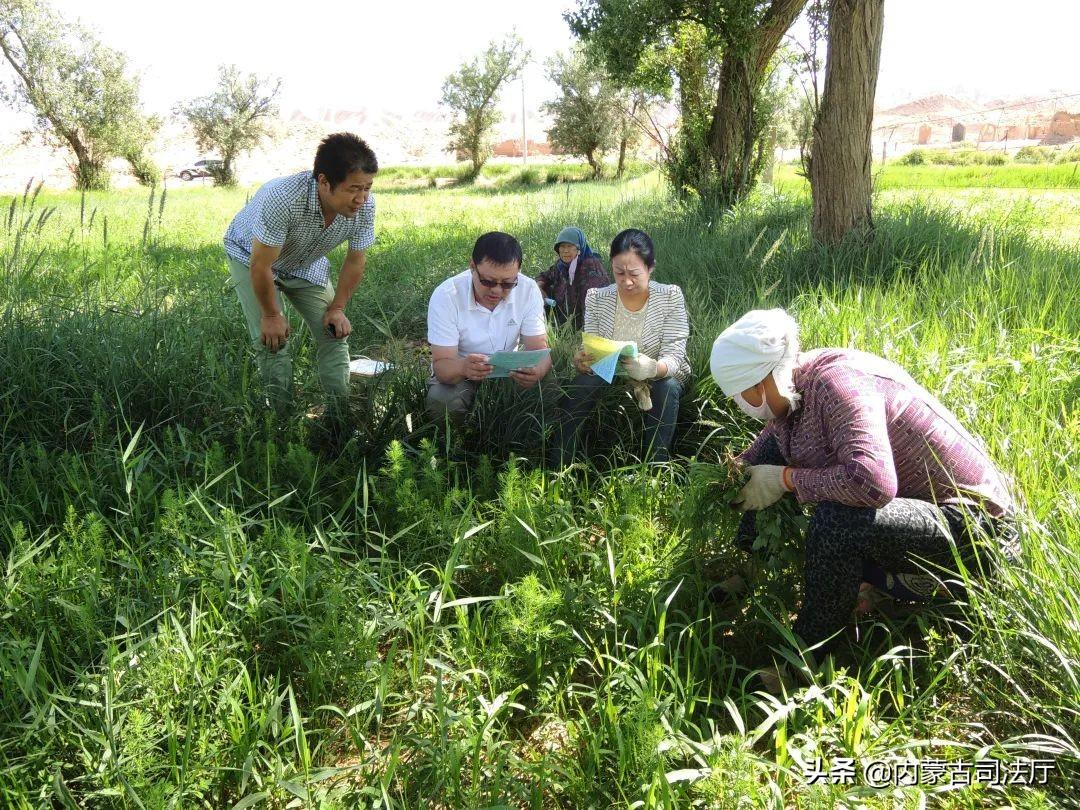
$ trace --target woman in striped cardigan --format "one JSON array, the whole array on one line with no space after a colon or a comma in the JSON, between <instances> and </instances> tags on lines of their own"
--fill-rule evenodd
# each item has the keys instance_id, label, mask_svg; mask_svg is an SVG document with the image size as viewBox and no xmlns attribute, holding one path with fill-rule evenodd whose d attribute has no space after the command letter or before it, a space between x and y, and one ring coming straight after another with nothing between
<instances>
[{"instance_id":1,"label":"woman in striped cardigan","mask_svg":"<svg viewBox=\"0 0 1080 810\"><path fill-rule=\"evenodd\" d=\"M649 236L641 230L628 229L619 233L612 242L610 255L615 284L589 291L585 297L584 331L617 341L634 341L638 349L637 357L620 359L621 370L630 380L630 388L645 416L647 445L656 461L668 461L682 390L691 377L686 354L689 326L683 293L678 286L653 282L651 278L655 265L654 246ZM594 360L582 349L575 354L574 364L578 372L563 401L549 460L553 467L571 461L577 448L578 435L605 383L590 367Z\"/></svg>"}]
</instances>

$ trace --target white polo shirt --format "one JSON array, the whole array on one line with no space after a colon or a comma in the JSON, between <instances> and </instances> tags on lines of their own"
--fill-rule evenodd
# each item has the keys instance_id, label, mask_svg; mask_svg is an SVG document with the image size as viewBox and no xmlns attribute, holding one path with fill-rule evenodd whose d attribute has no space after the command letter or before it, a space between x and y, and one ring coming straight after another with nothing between
<instances>
[{"instance_id":1,"label":"white polo shirt","mask_svg":"<svg viewBox=\"0 0 1080 810\"><path fill-rule=\"evenodd\" d=\"M457 346L460 358L472 353L490 355L497 351L509 351L516 349L521 337L546 335L542 296L535 281L521 272L518 276L518 285L491 311L477 302L472 289L472 270L468 270L445 280L434 291L429 302L428 317L428 342L436 346Z\"/></svg>"}]
</instances>

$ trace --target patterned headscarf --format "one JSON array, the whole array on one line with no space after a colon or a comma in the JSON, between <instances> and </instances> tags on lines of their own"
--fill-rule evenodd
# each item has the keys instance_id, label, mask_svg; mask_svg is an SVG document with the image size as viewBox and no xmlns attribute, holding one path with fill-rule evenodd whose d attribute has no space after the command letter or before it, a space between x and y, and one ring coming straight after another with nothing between
<instances>
[{"instance_id":1,"label":"patterned headscarf","mask_svg":"<svg viewBox=\"0 0 1080 810\"><path fill-rule=\"evenodd\" d=\"M580 260L594 255L589 246L582 230L575 227L565 227L558 234L554 247L557 253L559 244L568 243L577 246L579 253L571 262L565 263L560 256L557 263L560 270L566 269L571 285L574 281L577 267Z\"/></svg>"},{"instance_id":2,"label":"patterned headscarf","mask_svg":"<svg viewBox=\"0 0 1080 810\"><path fill-rule=\"evenodd\" d=\"M595 255L588 244L585 236L582 230L576 227L565 227L559 232L554 245L556 252L560 243L568 243L577 246L581 257L584 258Z\"/></svg>"}]
</instances>

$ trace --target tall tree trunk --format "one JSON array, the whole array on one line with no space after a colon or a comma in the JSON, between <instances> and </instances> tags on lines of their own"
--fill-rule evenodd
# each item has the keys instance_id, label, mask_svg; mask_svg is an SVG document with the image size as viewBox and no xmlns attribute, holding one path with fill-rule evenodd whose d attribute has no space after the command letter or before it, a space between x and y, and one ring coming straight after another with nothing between
<instances>
[{"instance_id":1,"label":"tall tree trunk","mask_svg":"<svg viewBox=\"0 0 1080 810\"><path fill-rule=\"evenodd\" d=\"M709 147L708 138L712 106L709 82L710 55L707 43L696 37L689 36L679 44L675 71L678 78L679 109L680 119L674 146L665 166L665 172L675 189L681 194L693 189L703 200L709 199L715 186L714 163Z\"/></svg>"},{"instance_id":2,"label":"tall tree trunk","mask_svg":"<svg viewBox=\"0 0 1080 810\"><path fill-rule=\"evenodd\" d=\"M616 173L616 178L621 178L623 175L625 167L625 160L628 144L629 136L624 135L620 140L617 166Z\"/></svg>"},{"instance_id":3,"label":"tall tree trunk","mask_svg":"<svg viewBox=\"0 0 1080 810\"><path fill-rule=\"evenodd\" d=\"M634 128L637 124L636 117L643 103L641 95L635 91L633 95L630 109L620 123L620 133L619 148L616 177L621 178L625 170L626 159L629 143L634 133Z\"/></svg>"},{"instance_id":4,"label":"tall tree trunk","mask_svg":"<svg viewBox=\"0 0 1080 810\"><path fill-rule=\"evenodd\" d=\"M215 184L224 187L231 187L237 185L237 181L232 164L232 157L225 157L215 179Z\"/></svg>"},{"instance_id":5,"label":"tall tree trunk","mask_svg":"<svg viewBox=\"0 0 1080 810\"><path fill-rule=\"evenodd\" d=\"M749 193L752 180L751 167L757 122L754 113L754 100L761 83L761 74L755 75L747 58L736 55L723 57L720 73L720 86L709 136L709 150L715 163L715 186L709 195L726 208Z\"/></svg>"},{"instance_id":6,"label":"tall tree trunk","mask_svg":"<svg viewBox=\"0 0 1080 810\"><path fill-rule=\"evenodd\" d=\"M128 150L123 156L128 163L133 175L139 184L145 186L152 186L156 184L160 176L160 170L154 162L148 157L144 151Z\"/></svg>"},{"instance_id":7,"label":"tall tree trunk","mask_svg":"<svg viewBox=\"0 0 1080 810\"><path fill-rule=\"evenodd\" d=\"M468 150L469 159L472 164L468 175L466 179L470 182L475 181L478 177L486 161L486 157L483 153L483 141L481 135L470 136Z\"/></svg>"},{"instance_id":8,"label":"tall tree trunk","mask_svg":"<svg viewBox=\"0 0 1080 810\"><path fill-rule=\"evenodd\" d=\"M107 190L110 184L110 178L103 161L95 159L77 132L63 130L61 134L71 148L76 160L75 166L71 167L75 182L75 189L82 191Z\"/></svg>"},{"instance_id":9,"label":"tall tree trunk","mask_svg":"<svg viewBox=\"0 0 1080 810\"><path fill-rule=\"evenodd\" d=\"M806 4L806 0L773 0L758 26L750 30L748 39L726 45L720 68L720 81L708 136L708 148L715 165L715 182L708 195L724 206L731 205L749 192L760 168L760 161L755 161L756 143L766 122L757 120L756 101L770 62L784 36Z\"/></svg>"},{"instance_id":10,"label":"tall tree trunk","mask_svg":"<svg viewBox=\"0 0 1080 810\"><path fill-rule=\"evenodd\" d=\"M813 201L813 236L824 244L836 244L851 231L872 232L871 132L882 37L884 0L831 0L829 12L827 62L824 90L814 128L814 137L810 161L810 177Z\"/></svg>"},{"instance_id":11,"label":"tall tree trunk","mask_svg":"<svg viewBox=\"0 0 1080 810\"><path fill-rule=\"evenodd\" d=\"M592 179L599 179L602 172L602 165L595 159L595 150L588 150L585 156L588 164L592 170Z\"/></svg>"}]
</instances>

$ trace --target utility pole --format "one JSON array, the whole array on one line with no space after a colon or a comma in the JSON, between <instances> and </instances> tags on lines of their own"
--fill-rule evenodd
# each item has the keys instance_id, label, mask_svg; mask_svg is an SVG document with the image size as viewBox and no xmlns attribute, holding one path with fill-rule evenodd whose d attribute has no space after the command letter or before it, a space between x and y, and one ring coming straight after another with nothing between
<instances>
[{"instance_id":1,"label":"utility pole","mask_svg":"<svg viewBox=\"0 0 1080 810\"><path fill-rule=\"evenodd\" d=\"M521 76L522 117L522 138L523 166L527 166L528 152L528 148L526 128L525 97L525 77L524 72L525 68L523 66Z\"/></svg>"}]
</instances>

